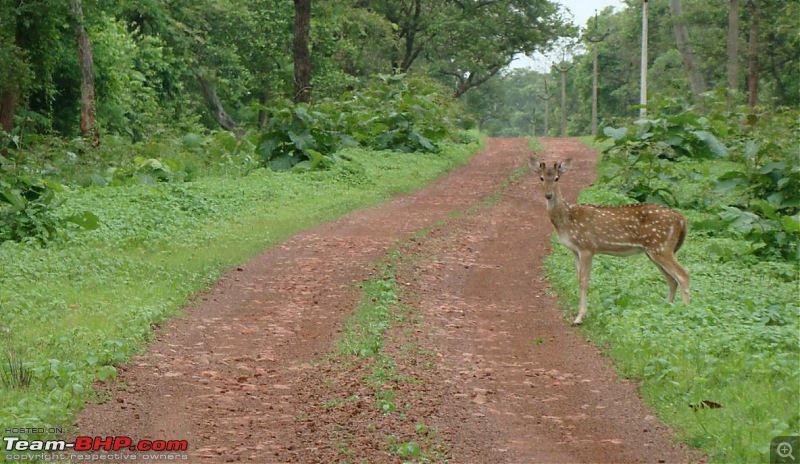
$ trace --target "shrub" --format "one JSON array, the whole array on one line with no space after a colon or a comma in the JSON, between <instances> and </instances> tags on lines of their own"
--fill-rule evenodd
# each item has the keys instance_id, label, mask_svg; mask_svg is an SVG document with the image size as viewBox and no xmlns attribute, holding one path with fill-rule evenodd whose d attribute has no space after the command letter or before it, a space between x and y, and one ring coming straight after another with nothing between
<instances>
[{"instance_id":1,"label":"shrub","mask_svg":"<svg viewBox=\"0 0 800 464\"><path fill-rule=\"evenodd\" d=\"M347 129L361 145L378 149L388 149L407 152L420 151L435 152L439 150L439 144L456 131L452 115L455 104L447 94L445 89L433 82L419 77L403 75L378 75L367 87L346 95L340 102L342 121Z\"/></svg>"},{"instance_id":2,"label":"shrub","mask_svg":"<svg viewBox=\"0 0 800 464\"><path fill-rule=\"evenodd\" d=\"M679 203L680 192L688 179L701 180L708 184L714 199L706 205L691 198L680 206L709 210L713 217L698 222L693 228L710 233L745 238L751 242L751 252L760 257L800 260L800 189L800 164L796 158L796 148L800 142L800 132L796 110L781 109L768 115L751 114L744 110L724 111L711 101L708 115L699 115L692 110L677 108L655 108L655 113L670 113L651 119L640 120L626 127L606 127L600 139L614 141L604 152L609 167L602 180L615 184L628 196L639 201L652 201L674 205ZM722 159L729 168L715 177L706 169L696 170L703 163L696 161Z\"/></svg>"},{"instance_id":3,"label":"shrub","mask_svg":"<svg viewBox=\"0 0 800 464\"><path fill-rule=\"evenodd\" d=\"M56 200L56 191L63 189L60 184L42 179L33 179L23 176L11 176L0 167L0 226L0 243L7 240L18 241L33 241L45 245L56 237L59 230L65 226L65 222L73 223L85 229L93 229L99 226L98 219L94 214L84 211L62 219L56 215L55 210L62 203Z\"/></svg>"},{"instance_id":4,"label":"shrub","mask_svg":"<svg viewBox=\"0 0 800 464\"><path fill-rule=\"evenodd\" d=\"M268 127L260 139L257 150L264 165L274 170L311 170L323 167L335 159L334 154L343 144L351 141L348 136L338 131L329 115L306 104L286 104L270 109Z\"/></svg>"}]
</instances>

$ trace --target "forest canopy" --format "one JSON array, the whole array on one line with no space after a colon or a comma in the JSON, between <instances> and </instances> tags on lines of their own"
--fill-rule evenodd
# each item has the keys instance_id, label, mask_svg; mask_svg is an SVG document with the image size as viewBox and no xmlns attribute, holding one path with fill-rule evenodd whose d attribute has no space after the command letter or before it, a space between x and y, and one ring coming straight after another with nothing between
<instances>
[{"instance_id":1,"label":"forest canopy","mask_svg":"<svg viewBox=\"0 0 800 464\"><path fill-rule=\"evenodd\" d=\"M575 32L557 3L545 0L468 1L464 0L354 0L337 2L230 0L112 2L100 0L0 0L0 122L6 132L23 125L26 132L72 135L89 129L80 125L82 94L85 101L86 63L92 67L95 126L100 133L126 135L136 140L161 131L202 126L209 128L264 125L266 108L286 99L298 99L296 65L304 64L311 73L305 84L317 102L359 89L377 74L411 73L437 81L446 92L457 97L497 76L517 54L545 50L560 37ZM305 45L296 41L308 34ZM303 34L302 20L308 23Z\"/></svg>"},{"instance_id":2,"label":"forest canopy","mask_svg":"<svg viewBox=\"0 0 800 464\"><path fill-rule=\"evenodd\" d=\"M650 0L648 4L648 101L655 105L676 104L698 106L681 49L691 49L696 65L692 72L694 80L707 95L700 99L717 98L750 105L753 111L773 109L780 106L797 108L800 103L800 29L796 23L800 13L800 3L777 0L730 0L722 2L710 2L695 0ZM519 68L506 71L503 76L467 95L467 102L484 130L491 134L504 136L536 134L559 135L561 78L559 72L549 66L574 65L566 75L566 95L567 134L572 135L589 134L591 130L593 43L587 39L602 38L597 47L599 120L609 125L619 118L634 117L638 114L642 17L642 1L626 0L623 9L605 8L583 25L579 37L561 41L553 52L541 59L536 69ZM683 24L688 38L687 47L678 47L675 24ZM564 61L561 51L566 48L571 52ZM547 132L544 128L546 108L549 121ZM674 4L680 5L678 16Z\"/></svg>"}]
</instances>

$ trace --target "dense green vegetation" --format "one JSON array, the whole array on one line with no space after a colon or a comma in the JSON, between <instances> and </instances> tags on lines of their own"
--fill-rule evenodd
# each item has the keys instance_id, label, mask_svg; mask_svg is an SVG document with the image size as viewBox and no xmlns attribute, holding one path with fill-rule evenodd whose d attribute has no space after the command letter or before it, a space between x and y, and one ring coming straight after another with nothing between
<instances>
[{"instance_id":1,"label":"dense green vegetation","mask_svg":"<svg viewBox=\"0 0 800 464\"><path fill-rule=\"evenodd\" d=\"M647 85L650 102L658 108L660 99L676 99L700 107L704 104L693 99L685 65L675 39L674 25L681 20L685 23L696 61L696 67L707 92L727 93L735 104L752 100L753 113L766 112L781 106L797 108L800 103L800 38L797 33L797 19L800 14L800 3L779 0L707 2L700 0L681 0L682 14L677 18L671 14L668 0L651 1L649 5L649 39ZM572 67L566 74L567 135L591 134L593 46L586 38L606 37L598 46L598 109L599 127L616 123L617 119L637 116L639 100L642 1L626 0L624 9L605 8L582 27L580 40L569 38L560 42L560 48L572 51L565 57L559 49L538 59L536 70L515 68L466 95L466 101L487 134L501 136L560 135L561 93L561 77L558 71L550 68L551 64ZM739 4L733 51L729 45L729 14L732 2ZM731 63L736 66L729 77ZM545 131L545 108L548 122Z\"/></svg>"},{"instance_id":2,"label":"dense green vegetation","mask_svg":"<svg viewBox=\"0 0 800 464\"><path fill-rule=\"evenodd\" d=\"M72 137L79 132L92 138L97 128L101 145L106 134L123 135L137 141L168 132L196 131L197 125L233 129L267 125L267 111L285 99L317 103L361 88L374 74L416 74L440 80L450 95L461 95L491 79L518 54L546 48L560 36L573 31L556 3L546 0L502 0L490 2L431 0L417 2L386 0L324 2L313 5L308 18L290 2L210 0L190 2L105 2L93 0L1 0L0 9L0 121L5 132L18 131L22 142L35 142L25 135L52 133ZM96 121L89 121L90 128L81 127L81 108L86 80L81 47L76 47L76 38L87 32L91 47L83 51L93 57L93 91ZM311 76L298 76L298 65L311 61ZM310 19L310 28L304 32L296 22ZM305 48L293 42L297 38L306 40Z\"/></svg>"},{"instance_id":3,"label":"dense green vegetation","mask_svg":"<svg viewBox=\"0 0 800 464\"><path fill-rule=\"evenodd\" d=\"M191 293L215 280L226 268L298 230L422 184L466 159L477 147L476 124L483 132L498 135L558 134L561 111L566 111L567 134L587 134L591 129L592 45L577 44L578 31L551 0L347 0L338 2L200 1L0 0L0 426L62 426L88 400L98 399L92 382L109 382L117 368L152 338L152 328L178 312ZM800 241L800 36L796 33L800 3L775 0L715 2L664 0L650 2L649 100L646 116L634 121L638 111L641 1L628 0L622 11L604 10L581 30L580 38L605 36L598 46L598 105L605 151L600 167L601 183L583 194L590 202L658 201L687 212L691 233L680 258L692 274L693 304L668 306L641 279L657 282L661 277L645 261L597 260L587 333L606 346L625 374L642 381L645 394L690 443L710 452L713 460L764 461L771 436L800 432L797 281L798 241ZM342 349L381 360L379 343L387 314L379 306L376 319L355 320ZM534 52L550 53L547 63L573 68L566 75L565 104L558 98L560 75L555 71L507 70L513 57ZM554 285L572 299L575 270L560 250L549 260ZM367 286L377 299L392 296L391 276ZM414 457L411 443L394 443L398 457ZM688 44L676 39L684 26Z\"/></svg>"},{"instance_id":4,"label":"dense green vegetation","mask_svg":"<svg viewBox=\"0 0 800 464\"><path fill-rule=\"evenodd\" d=\"M655 405L663 419L675 425L686 442L707 451L714 462L768 462L770 439L780 435L796 435L800 429L800 307L797 293L800 234L800 169L796 149L800 140L800 128L794 115L777 113L757 118L735 111L712 111L703 116L678 107L666 108L628 127L606 128L605 150L599 168L601 183L582 192L580 201L601 204L620 204L652 200L679 208L690 219L689 236L677 257L691 273L692 304L666 304L666 287L661 276L645 257L622 259L602 256L595 262L590 291L590 310L585 332L608 350L624 375L642 382L642 394ZM559 245L547 262L550 279L572 308L577 300L573 255Z\"/></svg>"},{"instance_id":5,"label":"dense green vegetation","mask_svg":"<svg viewBox=\"0 0 800 464\"><path fill-rule=\"evenodd\" d=\"M0 291L0 348L0 361L10 381L0 381L0 423L3 427L18 424L60 425L86 401L97 397L92 382L111 380L116 374L115 366L127 360L153 337L153 327L176 313L192 293L214 281L227 268L242 261L293 232L333 218L347 211L385 200L393 193L416 188L444 171L465 162L478 145L444 145L439 153L427 156L349 149L342 151L344 160L328 170L294 174L259 169L246 176L205 178L189 183L154 183L85 188L71 193L61 215L84 209L96 210L103 226L89 232L66 231L62 240L45 247L7 241L0 245L0 265L4 269Z\"/></svg>"},{"instance_id":6,"label":"dense green vegetation","mask_svg":"<svg viewBox=\"0 0 800 464\"><path fill-rule=\"evenodd\" d=\"M344 2L203 0L188 2L112 2L92 0L0 0L0 269L0 426L45 427L63 425L85 401L98 398L92 383L113 380L118 365L143 348L155 326L176 313L191 294L214 280L220 273L294 232L420 185L466 160L478 147L473 121L458 97L494 78L515 55L547 47L571 29L555 3L547 0L502 0L494 2L349 0Z\"/></svg>"},{"instance_id":7,"label":"dense green vegetation","mask_svg":"<svg viewBox=\"0 0 800 464\"><path fill-rule=\"evenodd\" d=\"M573 30L556 4L548 0L507 0L477 3L448 0L431 0L423 2L351 1L310 6L310 0L288 2L209 0L193 2L101 2L93 0L0 0L0 208L0 240L49 242L65 227L95 228L98 224L93 211L84 211L59 222L54 215L61 184L106 186L126 183L185 182L204 175L242 175L262 165L273 170L327 170L342 158L336 153L345 146L409 152L437 152L443 142L461 142L459 129L475 125L458 97L492 79L518 54L549 47L558 37Z\"/></svg>"}]
</instances>

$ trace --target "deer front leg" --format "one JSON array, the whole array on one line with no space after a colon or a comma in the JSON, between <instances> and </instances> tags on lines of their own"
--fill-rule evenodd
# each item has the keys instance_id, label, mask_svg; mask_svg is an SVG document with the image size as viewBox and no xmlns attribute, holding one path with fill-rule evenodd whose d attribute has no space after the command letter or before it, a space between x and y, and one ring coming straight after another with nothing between
<instances>
[{"instance_id":1,"label":"deer front leg","mask_svg":"<svg viewBox=\"0 0 800 464\"><path fill-rule=\"evenodd\" d=\"M586 251L582 252L578 252L578 279L580 294L579 312L576 318L573 322L573 325L580 325L587 313L587 295L593 257L593 253Z\"/></svg>"}]
</instances>

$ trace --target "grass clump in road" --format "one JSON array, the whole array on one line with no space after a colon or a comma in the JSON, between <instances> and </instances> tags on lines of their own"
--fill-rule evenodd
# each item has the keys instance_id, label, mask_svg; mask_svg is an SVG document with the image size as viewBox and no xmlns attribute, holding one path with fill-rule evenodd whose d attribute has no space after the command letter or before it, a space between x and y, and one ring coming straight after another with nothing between
<instances>
[{"instance_id":1,"label":"grass clump in road","mask_svg":"<svg viewBox=\"0 0 800 464\"><path fill-rule=\"evenodd\" d=\"M356 356L364 358L380 354L384 341L384 332L392 327L393 323L403 321L407 311L398 300L399 290L390 265L385 265L377 278L362 283L362 302L345 322L344 331L338 343L337 352L343 356Z\"/></svg>"},{"instance_id":2,"label":"grass clump in road","mask_svg":"<svg viewBox=\"0 0 800 464\"><path fill-rule=\"evenodd\" d=\"M315 416L320 435L326 430L332 442L327 456L342 462L354 462L353 440L343 440L341 432L342 419L348 423L350 436L359 435L359 456L362 461L378 456L398 458L405 462L447 462L448 450L436 429L425 424L421 412L430 407L427 386L416 375L433 353L426 353L419 348L414 332L420 321L413 309L405 303L409 297L397 280L396 271L404 269L413 258L405 254L403 244L399 244L376 268L374 277L361 284L361 302L346 320L334 353L317 368L325 377L321 382L330 390L320 405L310 405L304 416ZM424 230L414 235L413 241L423 237L430 231Z\"/></svg>"},{"instance_id":3,"label":"grass clump in road","mask_svg":"<svg viewBox=\"0 0 800 464\"><path fill-rule=\"evenodd\" d=\"M0 382L0 427L50 428L63 426L85 402L98 399L92 384L111 381L116 375L116 365L126 362L153 337L153 328L178 313L191 294L215 281L224 271L299 230L327 221L354 209L379 204L397 193L414 190L450 169L466 162L478 145L448 145L440 153L425 155L351 149L342 154L349 159L328 170L296 174L259 170L244 177L209 177L182 184L129 185L82 189L67 195L63 215L90 209L102 220L100 229L67 236L67 240L44 247L5 241L0 247L0 360L10 358L30 379L25 385L10 381ZM23 378L3 367L4 377Z\"/></svg>"}]
</instances>

